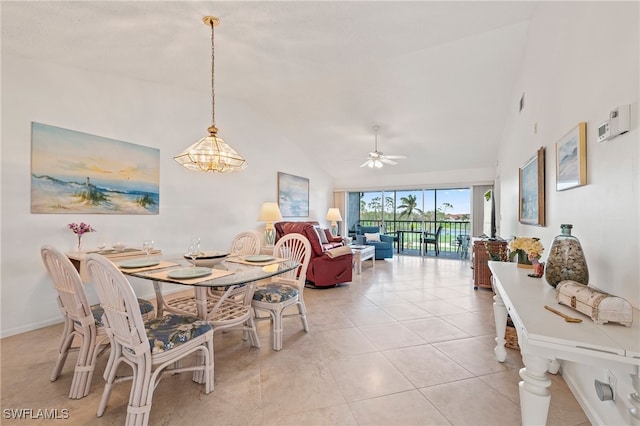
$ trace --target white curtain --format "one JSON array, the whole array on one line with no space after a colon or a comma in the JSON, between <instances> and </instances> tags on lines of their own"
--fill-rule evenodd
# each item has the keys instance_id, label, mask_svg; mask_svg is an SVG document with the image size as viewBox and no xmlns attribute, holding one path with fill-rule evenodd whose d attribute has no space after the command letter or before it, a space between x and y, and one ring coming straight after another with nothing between
<instances>
[{"instance_id":1,"label":"white curtain","mask_svg":"<svg viewBox=\"0 0 640 426\"><path fill-rule=\"evenodd\" d=\"M347 194L345 191L338 191L334 193L334 197L333 207L338 208L342 217L343 221L338 223L338 234L346 237L347 233L345 229L345 225L347 222L346 200Z\"/></svg>"},{"instance_id":2,"label":"white curtain","mask_svg":"<svg viewBox=\"0 0 640 426\"><path fill-rule=\"evenodd\" d=\"M471 231L473 236L478 236L484 233L484 234L491 237L491 201L486 201L484 194L488 191L493 189L493 185L480 185L472 187L472 229Z\"/></svg>"}]
</instances>

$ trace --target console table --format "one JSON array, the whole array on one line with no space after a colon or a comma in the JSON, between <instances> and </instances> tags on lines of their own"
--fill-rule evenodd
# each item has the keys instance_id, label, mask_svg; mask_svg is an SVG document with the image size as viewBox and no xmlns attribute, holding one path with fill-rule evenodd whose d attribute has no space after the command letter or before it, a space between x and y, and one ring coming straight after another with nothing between
<instances>
[{"instance_id":1,"label":"console table","mask_svg":"<svg viewBox=\"0 0 640 426\"><path fill-rule=\"evenodd\" d=\"M588 317L556 302L554 288L547 284L544 278L539 279L527 277L531 270L519 268L515 263L489 261L489 267L493 274L493 282L495 293L493 306L496 325L496 346L494 350L496 358L500 363L506 360L505 339L505 326L508 314L511 318L517 331L524 367L520 371L519 391L522 421L523 425L546 425L550 399L549 387L551 383L546 372L557 373L559 366L556 360L565 360L629 373L635 392L628 396L632 406L629 410L629 420L640 421L640 312L634 308L632 327L625 327L616 323L597 325ZM543 305L549 305L571 316L583 318L582 323L569 323L545 309Z\"/></svg>"}]
</instances>

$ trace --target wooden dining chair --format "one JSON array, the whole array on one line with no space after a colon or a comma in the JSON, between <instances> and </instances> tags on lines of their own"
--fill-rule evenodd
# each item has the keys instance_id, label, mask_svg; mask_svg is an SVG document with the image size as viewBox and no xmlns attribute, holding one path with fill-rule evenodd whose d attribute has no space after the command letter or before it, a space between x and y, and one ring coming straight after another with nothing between
<instances>
[{"instance_id":1,"label":"wooden dining chair","mask_svg":"<svg viewBox=\"0 0 640 426\"><path fill-rule=\"evenodd\" d=\"M253 296L252 306L255 312L256 321L270 319L272 331L273 349L277 351L282 348L283 318L296 316L300 318L305 332L309 331L303 294L306 278L306 272L309 264L311 252L311 245L307 238L300 234L292 233L280 238L275 244L273 256L283 258L302 264L300 267L281 275L272 278L269 284L257 287ZM299 311L295 314L284 314L285 309L295 305ZM261 310L269 313L268 317L257 316Z\"/></svg>"},{"instance_id":2,"label":"wooden dining chair","mask_svg":"<svg viewBox=\"0 0 640 426\"><path fill-rule=\"evenodd\" d=\"M87 257L87 267L92 280L95 284L105 315L105 330L110 339L113 363L105 373L106 384L97 414L99 418L103 415L114 383L129 379L132 383L126 417L126 425L148 425L153 393L165 371L178 372L193 371L193 381L205 384L205 393L210 393L214 386L213 365L214 361L213 346L213 329L209 323L196 317L170 314L144 322L133 290L127 279L113 263L103 256L91 253ZM132 369L132 376L116 379L116 372L121 362L128 364ZM196 355L192 366L182 367L184 359L194 354Z\"/></svg>"}]
</instances>

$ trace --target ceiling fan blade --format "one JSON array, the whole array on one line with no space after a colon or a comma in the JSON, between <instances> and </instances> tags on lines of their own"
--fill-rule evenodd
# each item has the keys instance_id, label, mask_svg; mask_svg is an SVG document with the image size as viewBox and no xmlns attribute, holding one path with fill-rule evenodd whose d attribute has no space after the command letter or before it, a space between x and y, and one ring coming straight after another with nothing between
<instances>
[{"instance_id":1,"label":"ceiling fan blade","mask_svg":"<svg viewBox=\"0 0 640 426\"><path fill-rule=\"evenodd\" d=\"M405 159L408 157L404 155L386 155L385 157L389 159Z\"/></svg>"},{"instance_id":2,"label":"ceiling fan blade","mask_svg":"<svg viewBox=\"0 0 640 426\"><path fill-rule=\"evenodd\" d=\"M368 160L366 161L360 165L360 167L364 167L369 165L371 161L372 160Z\"/></svg>"},{"instance_id":3,"label":"ceiling fan blade","mask_svg":"<svg viewBox=\"0 0 640 426\"><path fill-rule=\"evenodd\" d=\"M380 161L386 164L393 165L397 165L398 163L398 162L391 160L387 157L382 157L381 156Z\"/></svg>"}]
</instances>

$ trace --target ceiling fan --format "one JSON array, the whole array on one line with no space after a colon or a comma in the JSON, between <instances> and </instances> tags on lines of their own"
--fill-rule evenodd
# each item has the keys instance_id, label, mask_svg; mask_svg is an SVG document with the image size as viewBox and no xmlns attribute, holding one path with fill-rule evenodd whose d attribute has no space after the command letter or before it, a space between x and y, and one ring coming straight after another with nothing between
<instances>
[{"instance_id":1,"label":"ceiling fan","mask_svg":"<svg viewBox=\"0 0 640 426\"><path fill-rule=\"evenodd\" d=\"M379 128L379 126L374 126L373 129L375 133L375 142L374 151L369 153L368 159L364 163L360 165L360 167L381 168L385 164L393 165L397 165L399 163L393 160L400 159L404 159L407 157L403 155L387 155L377 150L377 139Z\"/></svg>"}]
</instances>

